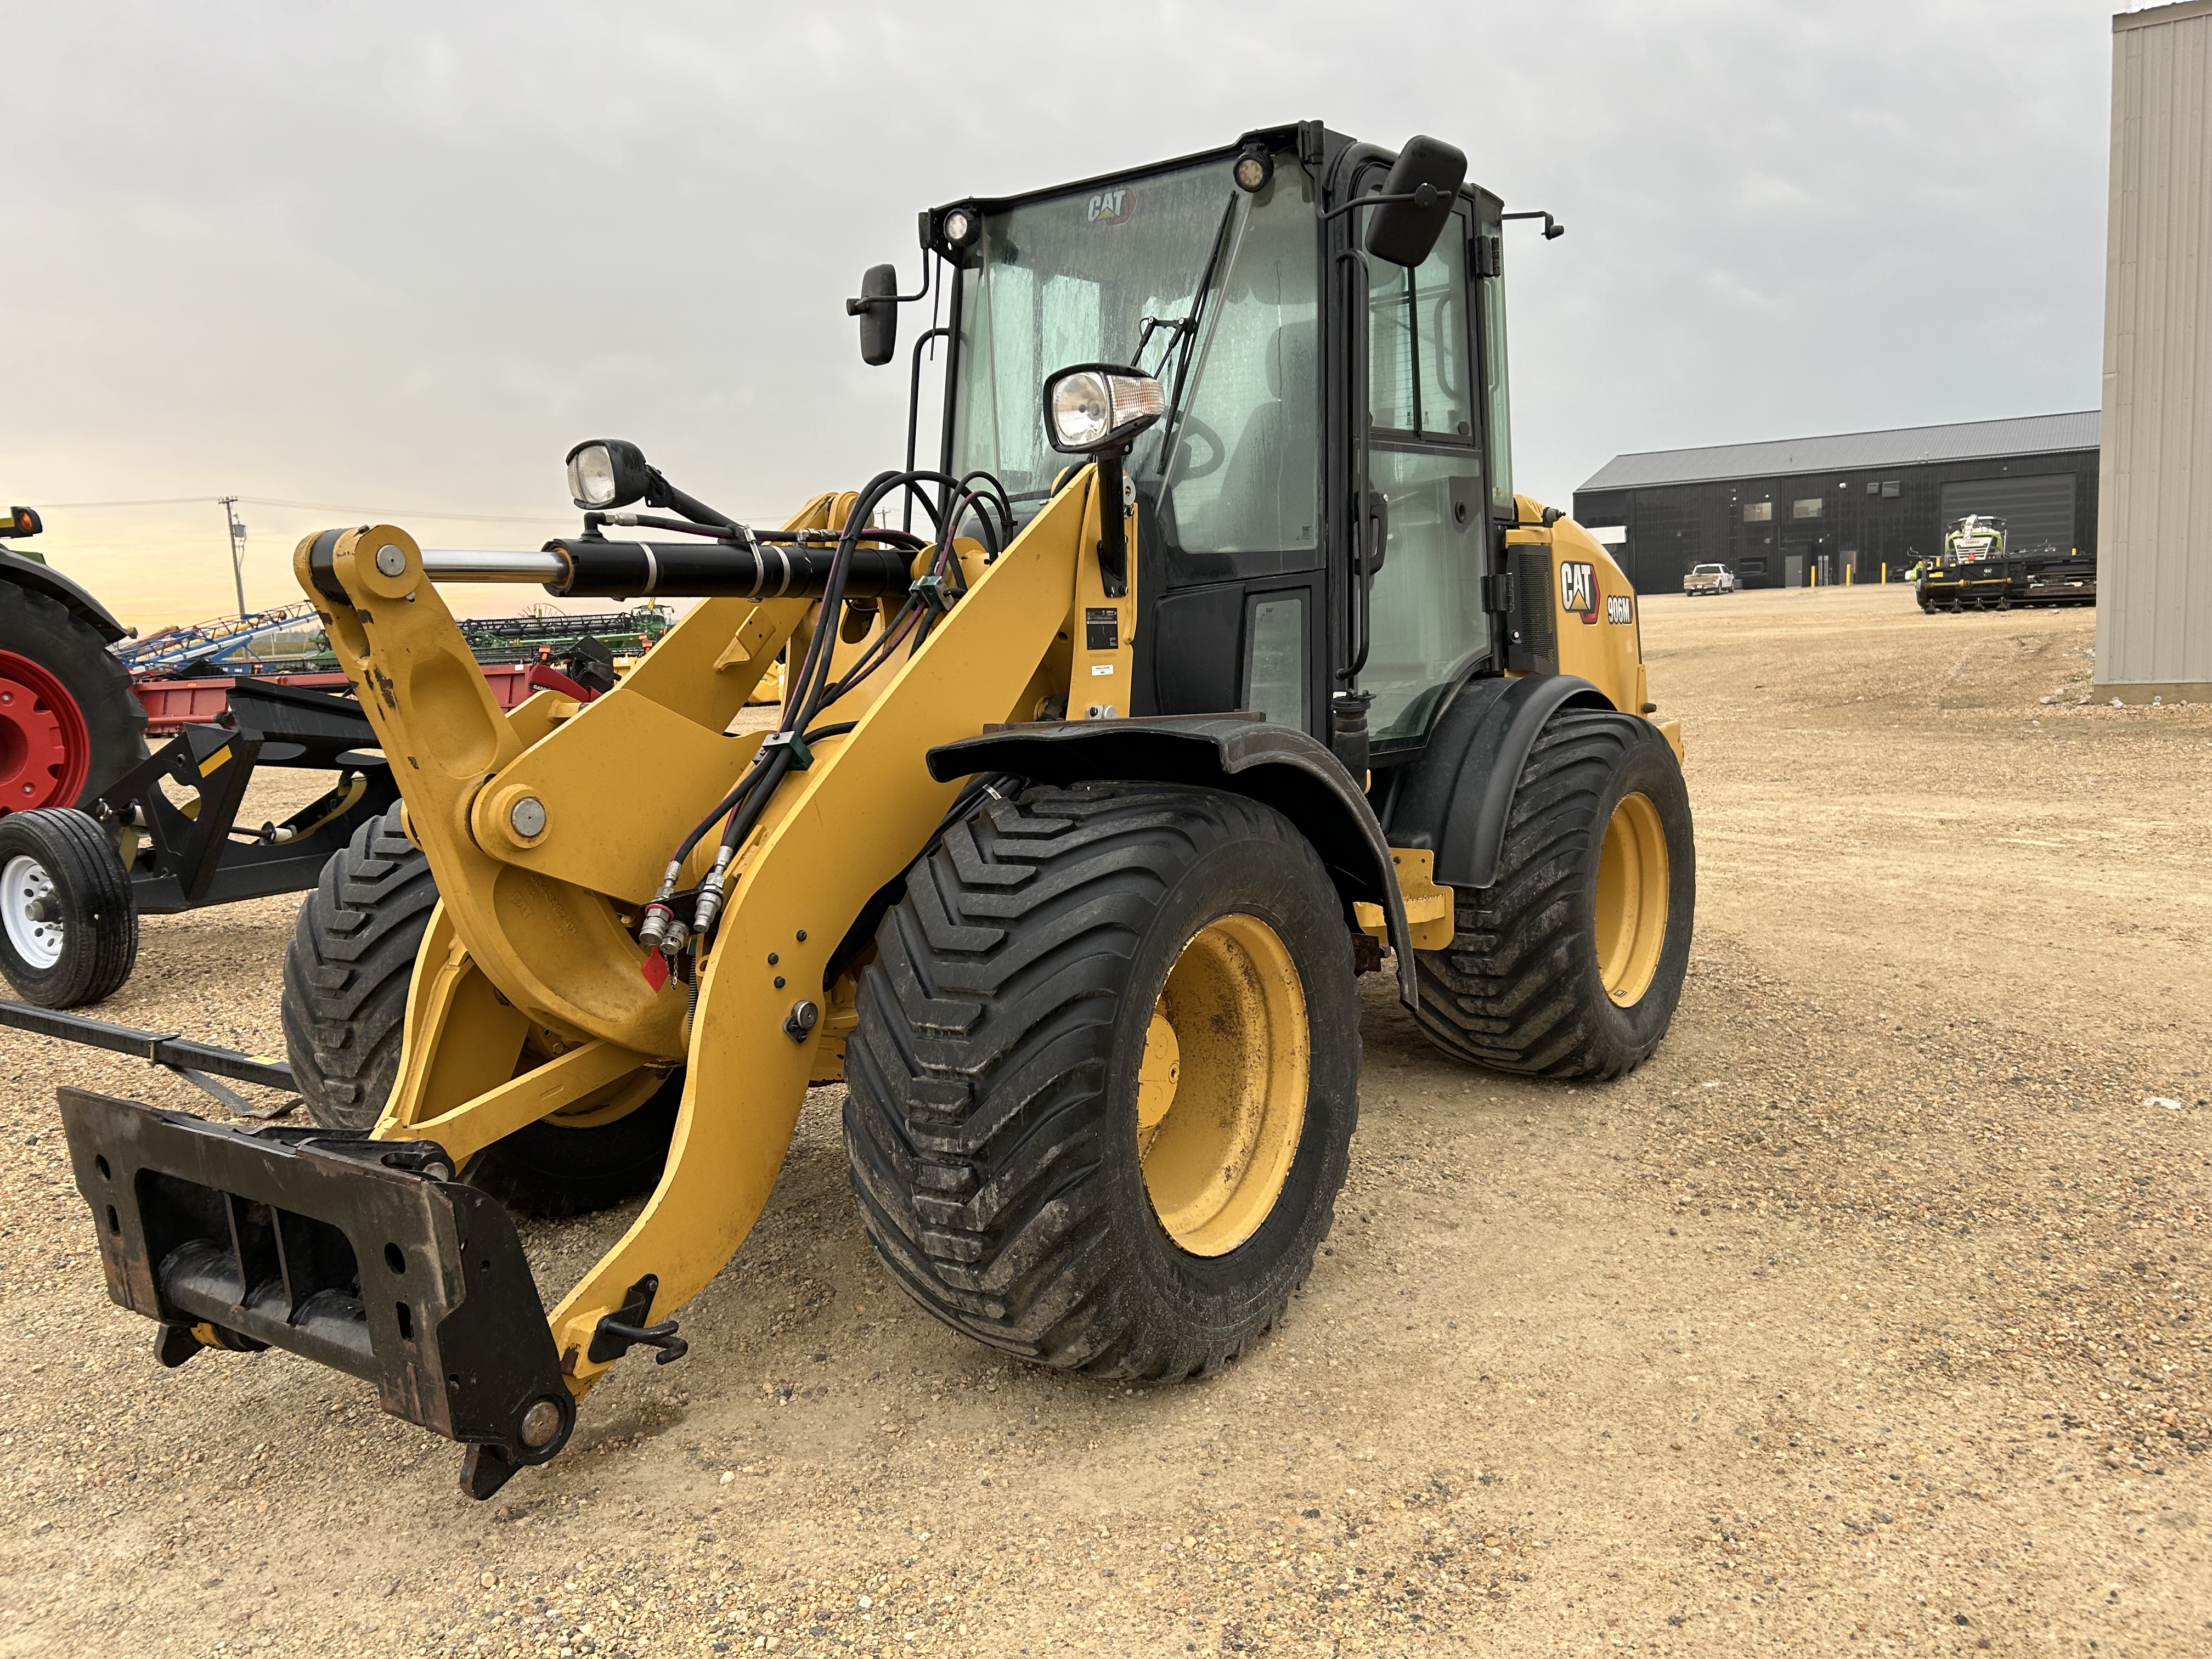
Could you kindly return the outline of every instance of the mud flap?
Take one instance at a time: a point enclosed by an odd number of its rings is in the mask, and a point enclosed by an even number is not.
[[[58,1091],[77,1185],[92,1212],[111,1298],[160,1322],[156,1358],[173,1366],[210,1346],[242,1351],[276,1346],[373,1382],[385,1410],[468,1446],[461,1484],[486,1498],[520,1468],[553,1457],[571,1434],[575,1413],[538,1293],[508,1212],[488,1194],[453,1181],[446,1153],[433,1142],[386,1142],[303,1126],[242,1129],[67,1087]]]

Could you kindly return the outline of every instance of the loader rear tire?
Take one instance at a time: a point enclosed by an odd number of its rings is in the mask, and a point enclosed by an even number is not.
[[[361,1130],[374,1127],[398,1079],[409,983],[438,895],[427,859],[404,835],[398,804],[359,828],[345,848],[332,855],[301,909],[285,963],[282,1016],[294,1079],[311,1116],[325,1128]],[[464,1177],[518,1211],[548,1217],[606,1208],[649,1189],[659,1182],[681,1095],[684,1073],[679,1069],[644,1103],[615,1121],[577,1129],[541,1121],[506,1138],[472,1159]]]
[[[852,1181],[878,1256],[906,1293],[957,1331],[1038,1363],[1116,1378],[1171,1378],[1218,1370],[1279,1322],[1329,1229],[1356,1117],[1360,1040],[1344,907],[1316,854],[1290,822],[1269,808],[1236,796],[1142,782],[1032,789],[961,819],[908,874],[906,895],[884,917],[859,991],[859,1025],[847,1049],[844,1129]]]
[[[1455,1057],[1502,1072],[1556,1078],[1617,1078],[1646,1060],[1667,1031],[1680,997],[1689,955],[1695,902],[1695,848],[1687,793],[1672,748],[1649,722],[1614,713],[1566,708],[1554,714],[1538,737],[1517,782],[1497,878],[1492,887],[1459,896],[1455,939],[1447,950],[1415,952],[1420,996],[1417,1022],[1435,1046]]]

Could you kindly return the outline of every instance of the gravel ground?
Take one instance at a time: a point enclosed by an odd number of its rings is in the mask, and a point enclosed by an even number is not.
[[[907,1305],[872,1261],[844,1183],[833,1090],[812,1100],[772,1203],[736,1261],[684,1315],[692,1356],[678,1367],[626,1364],[588,1401],[573,1449],[481,1506],[455,1491],[456,1449],[380,1413],[366,1388],[277,1353],[155,1368],[147,1325],[107,1304],[52,1107],[61,1081],[190,1105],[188,1092],[128,1062],[11,1034],[1,1039],[1,1462],[0,1656],[89,1654],[1358,1654],[2205,1653],[2212,1650],[2203,1244],[2211,1104],[2202,1012],[2212,990],[2212,708],[2114,708],[2089,701],[2088,612],[1923,618],[1896,587],[1648,602],[1654,693],[1686,724],[1703,877],[1698,950],[1673,1036],[1634,1077],[1603,1086],[1536,1086],[1459,1068],[1430,1052],[1376,975],[1366,987],[1364,1111],[1336,1232],[1281,1333],[1212,1382],[1131,1390],[1006,1364]],[[290,903],[275,901],[148,922],[142,967],[108,1017],[269,1049]],[[562,1285],[625,1224],[627,1213],[529,1231],[543,1283]]]

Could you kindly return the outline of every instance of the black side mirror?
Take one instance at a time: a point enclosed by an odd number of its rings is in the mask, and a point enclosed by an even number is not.
[[[1389,200],[1376,209],[1369,226],[1365,250],[1374,257],[1409,269],[1420,265],[1434,248],[1449,218],[1455,197],[1466,177],[1468,162],[1462,150],[1423,134],[1407,140],[1388,176],[1382,195],[1405,199]]]
[[[864,362],[872,367],[889,363],[896,349],[897,315],[897,278],[895,266],[886,264],[869,267],[861,279],[860,297],[846,301],[848,314],[860,319],[860,352]]]

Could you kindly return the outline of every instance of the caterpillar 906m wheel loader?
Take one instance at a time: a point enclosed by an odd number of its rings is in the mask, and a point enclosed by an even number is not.
[[[1035,1362],[1124,1378],[1202,1374],[1243,1353],[1282,1314],[1328,1228],[1354,1123],[1361,1059],[1354,975],[1393,953],[1399,997],[1449,1056],[1528,1075],[1616,1076],[1650,1054],[1674,1010],[1691,936],[1694,858],[1675,727],[1651,720],[1631,587],[1581,528],[1514,494],[1509,470],[1501,205],[1449,145],[1417,137],[1395,155],[1306,123],[1147,170],[924,215],[925,281],[936,293],[948,366],[939,463],[810,500],[778,531],[744,527],[674,485],[623,441],[580,444],[568,459],[583,532],[528,553],[429,550],[390,524],[306,539],[295,562],[402,783],[402,808],[360,835],[304,909],[286,975],[285,1026],[316,1127],[240,1130],[73,1091],[63,1111],[114,1299],[158,1321],[160,1359],[278,1346],[374,1381],[386,1409],[467,1443],[464,1484],[479,1496],[561,1450],[591,1386],[634,1346],[683,1354],[672,1314],[730,1261],[768,1198],[809,1085],[842,1079],[851,1178],[868,1236],[902,1290],[959,1332]],[[585,707],[549,692],[502,714],[476,671],[439,589],[453,580],[538,580],[559,596],[691,596],[699,603],[618,687]],[[650,1193],[622,1239],[546,1313],[508,1212],[586,1208]],[[881,265],[851,302],[869,362],[889,362],[902,295]],[[774,732],[730,729],[779,655],[788,671]]]

